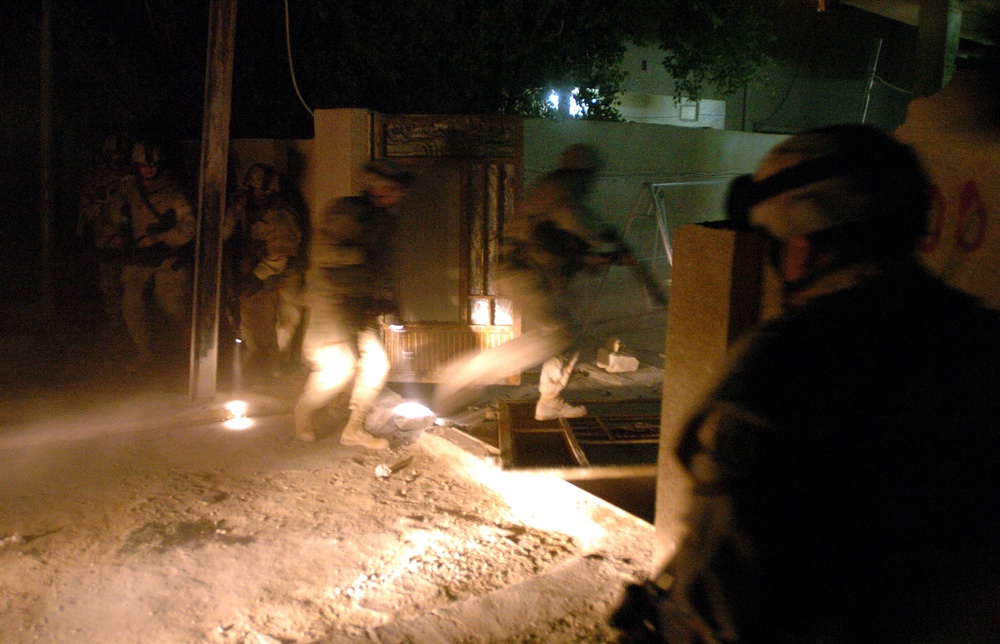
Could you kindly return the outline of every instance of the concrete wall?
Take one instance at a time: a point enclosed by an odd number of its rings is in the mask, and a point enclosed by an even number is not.
[[[995,113],[991,113],[994,98],[981,77],[970,71],[958,72],[946,87],[936,94],[912,101],[906,121],[896,132],[897,136],[915,147],[927,167],[935,186],[935,200],[929,235],[922,246],[921,256],[926,266],[953,286],[979,297],[989,306],[1000,309],[1000,173],[1000,132]]]
[[[725,129],[726,121],[726,102],[722,100],[704,99],[696,102],[684,101],[679,104],[670,96],[651,94],[643,94],[627,92],[620,95],[619,99],[618,110],[624,120],[630,122],[670,125],[682,127]]]
[[[741,91],[725,96],[711,82],[705,86],[702,99],[701,112],[705,115],[692,125],[696,127],[715,127],[718,120],[724,121],[725,130],[790,133],[832,123],[864,121],[892,131],[905,120],[907,103],[912,97],[914,53],[916,49],[916,27],[852,7],[837,6],[822,14],[805,15],[802,9],[788,12],[787,24],[777,26],[783,31],[772,54],[773,60]],[[631,45],[626,51],[623,66],[626,76],[620,111],[625,120],[688,125],[679,121],[673,103],[675,82],[662,65],[665,54],[656,47]],[[874,68],[875,76],[866,110],[865,93]]]
[[[651,208],[649,185],[667,183],[662,204],[670,237],[680,225],[724,219],[723,204],[729,181],[735,176],[752,171],[763,154],[784,137],[780,136],[635,123],[615,123],[572,120],[530,119],[525,122],[524,164],[526,185],[555,167],[558,152],[572,143],[589,143],[603,152],[607,160],[590,198],[591,206],[603,220],[619,229],[647,267],[666,284],[670,276],[670,267],[657,227],[655,215]],[[641,285],[627,268],[616,267],[585,280],[580,296],[586,319],[589,344],[599,346],[607,337],[617,337],[640,358],[654,364],[663,354],[666,311],[651,306]]]
[[[624,121],[699,128],[726,129],[726,101],[710,97],[697,102],[684,101],[679,104],[673,99],[675,80],[668,74],[663,66],[664,53],[656,47],[630,45],[626,51],[623,67],[627,74],[617,108]]]
[[[314,137],[310,160],[310,168],[305,181],[307,201],[314,212],[319,212],[334,199],[360,192],[358,181],[360,170],[371,157],[371,115],[368,110],[356,109],[338,109],[334,110],[314,110]]]

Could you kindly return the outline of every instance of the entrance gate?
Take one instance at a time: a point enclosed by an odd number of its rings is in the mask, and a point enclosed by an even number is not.
[[[459,354],[490,349],[520,334],[520,321],[510,301],[498,296],[499,245],[505,221],[511,218],[520,195],[523,160],[523,126],[520,117],[492,116],[375,115],[373,123],[373,157],[390,159],[415,171],[418,177],[401,215],[396,252],[402,327],[382,329],[391,367],[390,379],[395,382],[436,382],[437,367]],[[508,380],[509,384],[520,382],[517,375]]]

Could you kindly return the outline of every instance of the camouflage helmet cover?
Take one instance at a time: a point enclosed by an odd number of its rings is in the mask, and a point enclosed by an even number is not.
[[[132,162],[136,164],[151,165],[159,165],[161,162],[161,150],[157,145],[144,141],[139,141],[132,148]]]
[[[243,187],[247,189],[252,188],[254,179],[259,178],[261,190],[268,194],[272,194],[278,192],[280,187],[278,173],[275,167],[271,165],[263,163],[255,163],[249,167],[244,175],[242,183]]]
[[[774,238],[785,239],[857,224],[875,225],[888,237],[914,241],[924,233],[930,202],[930,182],[915,151],[889,134],[865,125],[837,125],[813,129],[794,136],[777,145],[764,160],[782,157],[797,159],[797,164],[764,179],[744,180],[742,189],[753,193],[745,204],[750,225],[764,227]],[[768,207],[767,199],[785,192],[792,198],[781,208]]]

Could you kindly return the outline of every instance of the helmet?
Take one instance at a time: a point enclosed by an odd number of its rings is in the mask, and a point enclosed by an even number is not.
[[[136,164],[157,165],[161,164],[161,151],[159,146],[148,142],[140,141],[135,144],[132,149],[132,162]]]
[[[558,168],[565,170],[570,170],[594,172],[598,171],[603,165],[603,161],[599,152],[594,148],[585,144],[573,144],[562,151],[558,158]]]
[[[773,238],[786,239],[854,225],[863,225],[867,236],[912,250],[915,243],[924,233],[930,202],[930,182],[914,150],[886,133],[866,125],[834,125],[807,131],[792,137],[776,146],[764,159],[760,168],[776,167],[777,171],[758,179],[744,175],[733,182],[727,202],[730,218],[764,228]],[[792,199],[778,207],[767,207],[766,200],[787,193]]]
[[[253,163],[247,170],[244,176],[242,184],[244,188],[248,189],[253,187],[253,183],[258,179],[260,183],[260,189],[267,194],[272,194],[278,192],[279,187],[277,170],[272,165],[261,163]]]
[[[127,146],[123,137],[119,135],[108,135],[103,139],[101,150],[104,155],[108,156],[116,152],[121,152],[123,153],[127,151]]]

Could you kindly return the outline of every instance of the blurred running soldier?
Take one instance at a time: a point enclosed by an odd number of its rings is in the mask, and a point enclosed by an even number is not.
[[[365,421],[383,388],[389,373],[389,362],[381,338],[379,317],[396,313],[397,305],[392,268],[392,240],[398,225],[394,212],[414,180],[410,172],[382,159],[367,164],[364,173],[365,189],[363,195],[338,199],[326,211],[317,227],[307,277],[306,298],[309,314],[303,341],[303,356],[312,369],[294,411],[296,436],[303,441],[315,441],[313,414],[354,382],[349,402],[350,416],[340,438],[341,444],[386,449],[388,441],[365,432]]]
[[[501,254],[500,294],[512,299],[519,308],[528,331],[494,349],[471,357],[461,357],[444,367],[434,398],[435,411],[445,414],[452,412],[474,395],[470,389],[541,364],[538,401],[534,412],[537,420],[586,416],[586,407],[567,403],[560,395],[568,383],[579,356],[580,322],[577,318],[578,303],[571,290],[573,279],[583,271],[610,264],[634,265],[635,261],[630,254],[609,243],[609,237],[596,216],[584,202],[602,165],[598,152],[590,146],[575,143],[561,152],[556,169],[543,176],[527,193],[514,220],[505,231]]]

